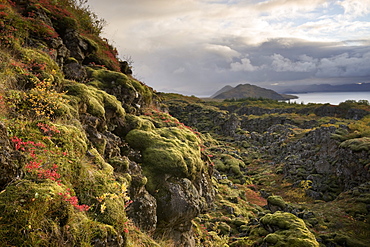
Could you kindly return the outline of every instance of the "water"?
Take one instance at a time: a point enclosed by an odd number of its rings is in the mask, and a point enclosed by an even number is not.
[[[315,93],[295,94],[293,94],[299,97],[298,99],[294,99],[289,102],[303,103],[302,102],[305,104],[312,103],[329,103],[333,105],[338,105],[338,104],[347,100],[368,100],[370,103],[370,92],[319,92]]]

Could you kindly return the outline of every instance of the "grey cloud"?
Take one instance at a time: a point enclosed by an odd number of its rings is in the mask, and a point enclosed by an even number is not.
[[[289,84],[289,80],[295,83],[325,82],[338,83],[362,80],[364,76],[370,77],[370,47],[365,46],[355,47],[344,47],[336,43],[309,42],[300,40],[283,41],[280,39],[267,42],[258,46],[247,46],[233,39],[211,47],[216,49],[207,49],[195,46],[188,50],[180,49],[167,50],[152,54],[151,58],[146,62],[154,65],[150,73],[150,81],[157,84],[149,85],[161,91],[178,91],[189,94],[210,95],[217,90],[227,84],[235,86],[240,83],[249,83],[267,86],[276,82]],[[138,68],[139,74],[142,69]],[[166,57],[165,61],[160,59]],[[233,61],[229,62],[231,57]]]
[[[250,59],[245,57],[246,58],[242,58],[240,62],[235,62],[230,64],[231,70],[234,71],[255,71],[261,69],[259,68],[261,67],[252,65]]]
[[[275,71],[280,72],[284,71],[301,72],[308,72],[312,71],[317,68],[316,67],[315,59],[312,58],[304,54],[301,56],[301,60],[303,57],[303,60],[294,62],[287,58],[286,58],[279,54],[275,54],[271,56],[272,62],[272,67]]]
[[[231,60],[235,57],[239,57],[240,55],[240,53],[232,49],[228,46],[222,45],[212,44],[208,44],[205,46],[205,50],[223,57],[229,61],[233,61]]]
[[[348,53],[344,53],[333,57],[325,58],[321,59],[318,68],[318,72],[315,74],[320,77],[334,77],[332,76],[341,77],[364,76],[370,76],[370,52],[362,54],[360,53],[356,53],[352,55]]]
[[[340,2],[348,15],[357,15],[353,0],[340,0],[336,1],[314,0],[310,1],[300,0],[243,1],[239,0],[157,0],[89,0],[97,14],[107,20],[109,24],[105,30],[109,40],[113,40],[113,44],[117,46],[122,56],[131,56],[134,62],[134,75],[158,91],[174,91],[189,94],[211,94],[227,84],[235,86],[240,83],[247,83],[262,85],[278,84],[321,82],[340,83],[344,81],[355,81],[359,78],[369,77],[370,43],[368,39],[370,23],[359,20],[353,21],[343,16],[318,13],[325,5],[338,8]],[[297,23],[293,22],[297,16],[301,18]],[[357,0],[363,3],[370,0]],[[350,4],[346,8],[345,3]]]

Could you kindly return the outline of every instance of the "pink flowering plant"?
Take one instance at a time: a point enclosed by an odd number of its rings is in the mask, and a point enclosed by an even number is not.
[[[49,180],[54,182],[64,188],[68,186],[64,182],[60,172],[60,167],[57,163],[62,163],[62,159],[68,159],[68,152],[62,150],[58,147],[49,144],[54,144],[52,138],[62,133],[56,126],[46,123],[40,122],[36,124],[40,135],[45,142],[39,142],[27,140],[14,136],[11,140],[16,150],[24,154],[26,158],[26,162],[24,169],[26,172],[26,176],[30,179],[40,183]],[[63,200],[73,206],[77,211],[85,211],[89,210],[90,206],[84,204],[80,205],[77,196],[71,194],[71,189],[67,188],[67,192],[58,194]],[[44,143],[48,141],[48,145]]]

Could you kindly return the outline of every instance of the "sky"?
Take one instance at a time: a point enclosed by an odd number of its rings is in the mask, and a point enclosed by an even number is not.
[[[338,84],[370,82],[370,0],[254,0],[88,0],[89,8],[106,22],[102,35],[118,50],[120,58],[132,62],[135,77],[159,92],[175,92],[187,95],[206,96],[211,95],[226,85],[236,86],[247,83],[276,90],[297,85],[328,83],[334,85]]]

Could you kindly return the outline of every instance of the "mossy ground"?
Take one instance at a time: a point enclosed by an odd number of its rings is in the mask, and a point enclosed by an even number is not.
[[[368,212],[365,208],[367,195],[357,191],[357,196],[362,199],[354,199],[353,195],[343,194],[337,200],[330,202],[316,201],[306,195],[306,190],[310,188],[310,181],[303,181],[299,184],[292,184],[295,182],[284,177],[283,172],[284,164],[274,163],[269,155],[254,148],[252,144],[245,141],[236,141],[230,138],[212,133],[213,137],[218,140],[205,148],[211,154],[210,158],[219,174],[213,179],[216,190],[216,201],[214,210],[195,219],[194,226],[200,240],[199,245],[206,246],[258,246],[264,243],[273,246],[318,246],[316,238],[321,240],[320,247],[331,243],[340,246],[365,246],[369,233]],[[296,127],[292,131],[285,143],[294,142],[305,136],[308,132],[321,127],[346,125],[350,126],[349,132],[337,133],[344,140],[350,140],[351,148],[365,150],[367,144],[368,116],[360,121],[329,117],[320,117],[312,113],[306,116],[295,114],[283,114],[286,118],[299,125],[309,121],[315,124],[314,129]],[[269,212],[266,205],[268,201],[261,196],[276,195],[269,198],[270,203],[288,211],[311,215],[303,220],[290,213],[277,212],[276,218],[282,217],[298,223],[296,232],[288,230],[281,230],[277,232],[270,232],[256,222]],[[266,103],[261,101],[227,102],[203,101],[187,97],[181,97],[174,95],[169,95],[170,104],[192,105],[193,103],[226,107],[233,105],[244,105],[272,108],[281,108],[292,107],[292,104],[270,102]],[[309,105],[294,105],[294,107],[301,108],[312,107],[312,111],[321,106],[313,104]],[[253,117],[257,119],[267,117],[262,115]],[[291,222],[286,225],[290,227],[296,225]],[[357,140],[352,138],[362,138],[363,142]],[[304,233],[306,237],[298,236]],[[332,138],[339,138],[334,134]]]
[[[129,200],[127,192],[130,181],[128,173],[115,174],[112,166],[103,159],[101,150],[88,140],[80,119],[81,114],[88,114],[97,118],[104,122],[113,116],[117,118],[124,118],[126,114],[121,103],[113,96],[97,88],[73,81],[65,81],[63,72],[56,61],[56,51],[49,46],[51,40],[65,34],[66,28],[74,28],[78,32],[83,33],[82,37],[92,48],[88,62],[94,62],[113,70],[120,70],[115,51],[109,44],[98,36],[100,29],[89,22],[94,16],[87,9],[79,8],[70,1],[59,1],[57,6],[54,1],[45,0],[40,4],[34,1],[29,2],[26,10],[11,1],[0,1],[0,40],[0,121],[6,126],[8,134],[0,138],[11,141],[10,149],[19,159],[20,166],[17,177],[0,192],[0,238],[4,246],[89,246],[111,242],[118,246],[126,245],[128,241],[128,230],[125,209]],[[38,19],[39,14],[54,21],[50,26]],[[135,81],[134,85],[143,87],[143,91],[151,91]]]

